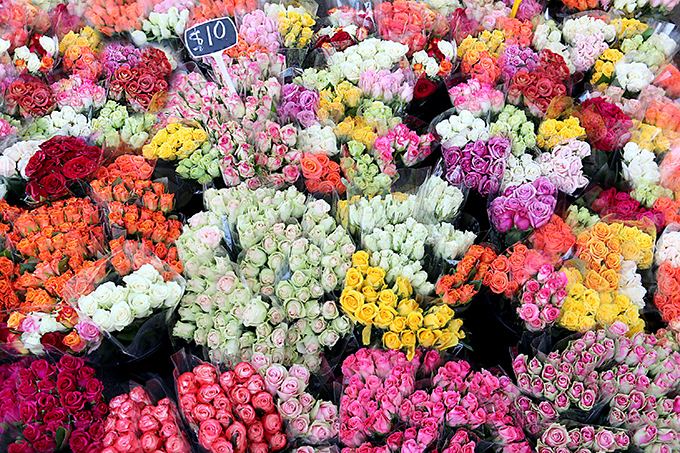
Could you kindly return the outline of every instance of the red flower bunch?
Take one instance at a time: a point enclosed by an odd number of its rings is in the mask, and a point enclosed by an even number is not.
[[[102,73],[103,66],[98,57],[89,46],[79,46],[73,45],[68,48],[64,54],[63,59],[63,66],[67,73],[80,75],[83,79],[87,79],[96,81]]]
[[[48,86],[43,81],[36,77],[28,75],[22,75],[11,83],[8,88],[5,98],[6,102],[6,112],[10,114],[16,114],[17,109],[23,117],[36,117],[45,116],[53,110],[56,104],[54,97]]]
[[[455,274],[442,276],[437,282],[436,291],[439,297],[442,297],[444,302],[453,306],[462,305],[468,302],[479,292],[480,286],[479,282],[483,281],[489,269],[491,263],[496,259],[497,255],[492,249],[478,245],[473,245],[457,265]]]
[[[602,217],[610,215],[619,220],[640,220],[648,217],[655,224],[658,233],[663,229],[665,222],[664,213],[656,209],[648,209],[642,206],[638,201],[633,199],[627,192],[619,192],[614,188],[602,192],[592,204],[591,209],[596,213]]]
[[[300,164],[306,187],[311,193],[325,193],[329,194],[335,189],[339,194],[343,194],[347,190],[342,182],[340,174],[340,164],[330,160],[326,154],[320,154],[304,153],[301,159]]]
[[[347,32],[340,28],[331,35],[323,35],[316,41],[315,46],[317,48],[322,48],[326,49],[330,48],[340,52],[357,43],[357,40]]]
[[[667,322],[671,322],[680,315],[680,268],[676,268],[667,262],[663,262],[657,272],[657,290],[654,296],[654,303],[661,313],[663,321]]]
[[[534,115],[541,116],[545,115],[552,100],[556,97],[567,95],[567,90],[563,81],[569,77],[569,70],[562,56],[544,48],[539,55],[539,62],[535,70],[530,72],[526,69],[521,69],[515,73],[509,85],[507,98],[509,102],[515,105],[525,104]]]
[[[109,206],[110,211],[109,218],[112,227],[124,228],[127,236],[134,236],[144,239],[150,240],[154,243],[164,242],[166,244],[170,244],[174,243],[181,233],[182,229],[181,222],[175,219],[168,219],[161,211],[152,211],[144,207],[140,207],[136,205],[126,205],[116,202],[112,202]]]
[[[653,209],[657,210],[663,213],[664,217],[664,226],[667,226],[672,223],[680,223],[680,200],[675,201],[670,198],[666,197],[660,197],[654,202]]]
[[[436,84],[425,77],[420,77],[415,84],[413,92],[413,96],[415,100],[421,100],[426,98],[430,96],[435,92],[437,88]]]
[[[132,107],[139,111],[153,110],[157,106],[162,105],[164,96],[168,89],[168,84],[166,77],[173,71],[165,53],[161,50],[151,47],[147,47],[142,51],[139,61],[132,67],[125,65],[120,66],[115,72],[109,84],[109,96],[117,101],[125,97]]]
[[[508,255],[499,255],[490,265],[489,271],[484,278],[482,284],[489,287],[496,294],[503,294],[509,298],[516,294],[519,290],[533,275],[537,273],[540,267],[548,261],[539,250],[528,249],[525,245],[518,243],[513,246]]]
[[[537,229],[533,232],[529,239],[533,245],[533,248],[540,250],[556,258],[567,253],[573,246],[576,242],[576,238],[572,233],[571,228],[564,222],[560,216],[553,214],[548,223]]]
[[[0,365],[0,422],[8,427],[11,443],[8,449],[9,453],[20,453],[56,451],[64,447],[75,453],[98,453],[102,452],[103,421],[109,409],[102,396],[103,384],[96,378],[94,369],[85,365],[82,359],[64,355],[55,366],[45,360],[23,359],[11,365],[7,364]]]
[[[70,182],[80,179],[86,179],[95,173],[102,155],[101,149],[94,146],[88,146],[83,139],[67,136],[56,136],[40,144],[39,150],[30,159],[26,168],[26,175],[31,181],[27,184],[26,191],[31,198],[37,201],[56,198],[69,192],[67,188]]]
[[[500,68],[498,64],[497,58],[493,57],[489,52],[472,50],[465,53],[463,57],[461,69],[464,75],[469,76],[478,80],[483,83],[487,83],[490,85],[495,86],[499,79],[501,74]]]
[[[445,36],[449,31],[449,26],[446,20],[436,11],[423,2],[408,0],[395,0],[380,2],[374,9],[375,18],[382,38],[408,45],[411,53],[424,49],[428,36]]]
[[[601,96],[583,101],[581,110],[573,114],[579,119],[581,126],[585,129],[588,136],[588,140],[592,143],[593,147],[605,151],[612,151],[625,145],[630,139],[632,134],[631,131],[633,124],[631,118],[622,112],[620,108],[614,104],[607,102]]]
[[[267,392],[264,380],[249,363],[241,362],[231,371],[220,373],[211,364],[201,364],[190,371],[177,376],[176,382],[181,410],[186,419],[198,432],[199,443],[211,453],[261,453],[265,453],[282,449],[286,444],[286,437],[283,432],[282,423],[271,394]]]
[[[187,453],[191,451],[190,445],[187,438],[180,428],[181,424],[177,410],[173,403],[167,398],[161,400],[154,406],[146,392],[142,387],[136,387],[127,394],[123,394],[115,397],[108,403],[110,412],[104,427],[105,433],[103,441],[104,448],[101,453],[140,453],[144,452],[165,453]]]

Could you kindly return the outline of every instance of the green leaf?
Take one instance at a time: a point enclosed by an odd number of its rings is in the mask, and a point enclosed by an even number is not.
[[[65,439],[66,435],[66,431],[64,427],[60,427],[56,430],[55,437],[55,441],[57,446],[57,450],[61,447]]]

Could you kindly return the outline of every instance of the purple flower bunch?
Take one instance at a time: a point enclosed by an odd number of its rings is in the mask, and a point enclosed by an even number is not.
[[[515,74],[517,72],[521,69],[526,69],[530,72],[533,72],[539,64],[539,55],[530,48],[528,47],[522,47],[519,45],[514,44],[505,46],[504,50],[499,62],[502,76],[506,81],[510,81]],[[526,0],[524,1],[528,2],[531,0]]]
[[[521,230],[526,230],[530,228],[539,228],[548,222],[554,212],[556,204],[556,186],[545,177],[540,177],[534,181],[507,188],[502,195],[492,200],[490,208],[490,218],[495,228],[503,234],[514,228]]]
[[[107,80],[111,78],[117,69],[123,65],[127,65],[132,68],[137,64],[141,56],[141,50],[130,44],[109,44],[100,55],[99,59],[103,67],[103,75]]]
[[[447,180],[454,185],[463,184],[471,190],[477,190],[481,195],[486,196],[498,190],[503,174],[507,157],[511,149],[510,141],[504,137],[494,137],[487,141],[481,140],[474,142],[467,143],[464,148],[442,146],[442,151],[447,169]]]
[[[281,119],[285,122],[291,122],[298,121],[305,129],[319,122],[316,112],[319,104],[319,93],[313,90],[309,90],[301,86],[294,84],[285,84],[282,89],[282,95],[280,111]]]

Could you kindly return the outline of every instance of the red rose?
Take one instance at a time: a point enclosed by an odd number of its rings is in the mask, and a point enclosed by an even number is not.
[[[52,173],[42,178],[38,181],[41,187],[40,191],[40,195],[45,198],[53,198],[63,194],[66,190],[66,180],[62,174],[58,173]]]
[[[250,377],[256,373],[255,369],[249,363],[245,362],[241,362],[234,367],[234,371],[236,378],[239,383],[245,383]]]
[[[274,408],[274,404],[272,395],[265,391],[263,391],[256,394],[252,399],[252,403],[255,409],[259,409],[267,413],[272,412]]]
[[[56,387],[56,383],[54,379],[50,378],[43,378],[43,379],[39,381],[37,385],[39,390],[42,392],[49,392],[53,391]]]
[[[433,94],[437,87],[433,82],[426,78],[423,77],[418,79],[414,88],[414,99],[420,100],[428,97]]]
[[[278,432],[268,436],[267,435],[267,439],[270,445],[272,451],[283,449],[287,445],[287,440],[286,435],[281,432]]]
[[[180,375],[177,379],[177,385],[179,396],[191,393],[194,394],[197,392],[198,388],[195,375],[191,372],[187,372]]]
[[[43,420],[45,423],[58,422],[64,422],[68,420],[68,415],[64,409],[60,408],[54,408],[45,413]]]
[[[212,403],[216,410],[221,411],[221,410],[228,411],[232,411],[232,406],[230,401],[228,397],[223,393],[219,393],[214,399]]]
[[[155,78],[152,74],[148,73],[144,73],[140,75],[138,80],[139,90],[144,93],[150,93],[154,87],[156,82]]]
[[[248,426],[254,422],[256,418],[256,414],[254,409],[251,405],[247,404],[241,404],[236,406],[234,410],[235,415],[247,426]]]
[[[232,440],[234,447],[235,452],[239,453],[243,453],[245,451],[247,444],[247,430],[245,426],[240,422],[236,421],[226,429],[225,434],[225,438]]]
[[[82,429],[77,429],[72,432],[69,438],[69,445],[74,453],[80,453],[86,451],[91,441],[91,439],[88,433]]]
[[[22,381],[17,390],[18,395],[22,398],[29,398],[34,396],[37,392],[36,385],[29,381]]]
[[[57,402],[56,398],[52,395],[46,392],[42,392],[37,395],[37,401],[38,405],[41,410],[48,410],[55,406]],[[56,387],[56,382],[55,385]]]
[[[64,176],[68,179],[84,179],[91,175],[98,168],[97,163],[93,160],[83,156],[79,156],[68,161],[64,165],[62,170]]]
[[[264,379],[261,374],[256,374],[251,376],[245,384],[245,386],[252,395],[256,394],[264,390],[266,386],[265,385]]]
[[[45,153],[41,149],[30,158],[28,163],[25,169],[26,176],[30,179],[39,178],[47,174],[43,169],[45,162],[51,158]]]
[[[69,414],[73,415],[80,411],[84,408],[86,402],[84,398],[82,393],[77,391],[73,391],[61,397],[60,401],[62,405],[67,411]]]
[[[512,79],[513,83],[517,85],[518,87],[522,88],[531,85],[535,81],[536,77],[534,73],[530,73],[525,69],[521,69],[517,72],[516,72]]]
[[[128,65],[123,65],[116,70],[114,74],[115,79],[123,84],[124,84],[133,79],[133,75],[131,69]]]
[[[106,403],[102,401],[96,403],[94,407],[92,408],[93,416],[98,419],[100,419],[104,417],[108,412],[108,407]]]
[[[57,381],[57,390],[59,394],[67,395],[67,393],[75,391],[76,387],[76,381],[73,376],[66,373],[59,374]]]
[[[23,80],[19,79],[12,82],[8,88],[8,97],[11,97],[16,100],[23,98],[27,93],[29,87]]]
[[[276,413],[266,415],[263,419],[263,426],[266,432],[271,434],[277,432],[281,431],[282,425],[281,417]]]
[[[536,84],[537,91],[539,96],[546,98],[550,97],[553,92],[553,86],[556,84],[550,78],[544,77],[539,80]]]
[[[235,386],[231,391],[229,395],[233,403],[237,405],[242,404],[246,404],[250,402],[251,393],[243,386]]]
[[[262,442],[260,443],[254,443],[250,444],[248,449],[250,453],[267,453],[269,450],[269,445],[266,443]]]

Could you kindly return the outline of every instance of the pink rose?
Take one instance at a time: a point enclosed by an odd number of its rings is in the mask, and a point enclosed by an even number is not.
[[[538,306],[534,304],[526,304],[519,308],[518,307],[519,316],[524,320],[530,322],[538,319],[540,314],[540,310]]]
[[[162,446],[162,439],[152,433],[148,432],[149,433],[144,433],[141,437],[140,441],[142,449],[146,452],[149,452],[158,449]]]
[[[217,420],[213,419],[208,419],[201,422],[199,426],[199,441],[201,445],[209,449],[211,445],[222,433],[222,426]]]

